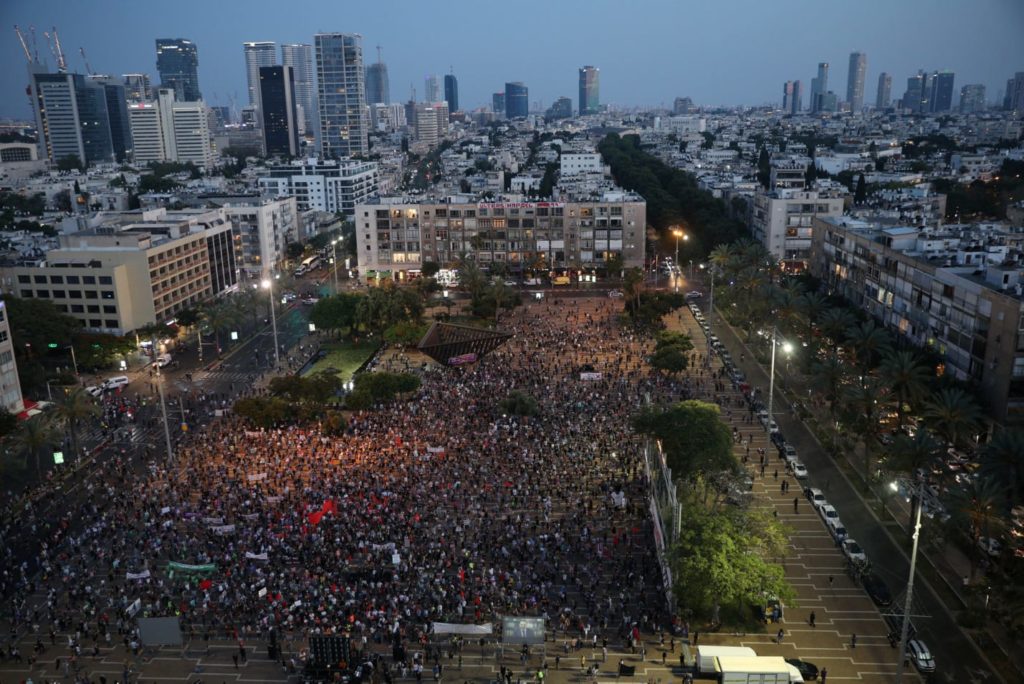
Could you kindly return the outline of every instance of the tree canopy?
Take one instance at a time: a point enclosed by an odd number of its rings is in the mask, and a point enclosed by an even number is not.
[[[687,400],[665,407],[647,407],[633,417],[633,426],[636,431],[660,440],[669,466],[677,478],[690,479],[698,474],[735,470],[738,466],[732,452],[732,437],[727,426],[721,421],[719,406],[696,400]]]

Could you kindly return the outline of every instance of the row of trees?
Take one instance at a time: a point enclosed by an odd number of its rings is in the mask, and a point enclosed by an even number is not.
[[[760,245],[744,242],[715,249],[710,260],[721,275],[715,297],[720,310],[746,330],[748,339],[755,339],[755,331],[775,325],[782,336],[798,341],[801,358],[793,368],[812,392],[816,404],[826,406],[831,420],[825,437],[837,453],[847,445],[859,445],[862,455],[860,470],[863,479],[873,483],[894,477],[916,478],[919,472],[932,470],[948,459],[947,448],[975,449],[977,436],[985,431],[983,407],[969,387],[944,373],[944,365],[935,350],[914,348],[838,298],[825,296],[811,279],[783,276]],[[954,528],[964,533],[970,543],[972,560],[979,560],[978,541],[1006,527],[1010,508],[1024,501],[1024,431],[998,427],[989,440],[976,449],[980,467],[976,477],[964,478],[943,495]]]

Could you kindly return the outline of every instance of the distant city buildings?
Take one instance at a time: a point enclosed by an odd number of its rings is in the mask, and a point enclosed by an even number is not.
[[[890,74],[883,72],[879,75],[877,90],[875,109],[883,110],[889,108],[891,102],[892,84],[892,78]]]
[[[79,74],[45,72],[41,66],[34,65],[30,70],[30,98],[33,105],[39,137],[40,157],[47,157],[53,164],[72,156],[82,164],[90,164],[115,161],[105,88],[102,84],[88,80]]]
[[[817,76],[812,79],[811,86],[811,102],[810,109],[813,114],[824,110],[825,96],[828,91],[829,63],[818,63]]]
[[[265,151],[268,156],[295,156],[299,154],[299,119],[293,69],[289,66],[265,66],[259,68],[259,77],[262,124]]]
[[[249,105],[258,111],[260,107],[261,88],[260,83],[260,68],[277,65],[277,47],[275,42],[269,41],[243,42],[246,70],[248,99]],[[256,120],[260,120],[259,115]]]
[[[968,84],[961,87],[959,109],[961,113],[970,113],[984,111],[986,107],[985,97],[986,95],[986,88],[984,84]]]
[[[1024,111],[1024,71],[1016,72],[1014,77],[1008,80],[1002,108],[1009,111],[1015,111],[1019,112]]]
[[[316,104],[316,92],[314,82],[313,51],[311,44],[281,44],[281,64],[292,68],[297,109],[299,113],[300,127],[300,134],[310,134],[314,131],[317,111]]]
[[[378,47],[378,61],[366,67],[365,77],[366,99],[367,103],[372,104],[380,103],[385,104],[391,104],[390,91],[388,71],[387,66],[380,60],[380,51]]]
[[[688,97],[675,97],[673,104],[673,115],[686,115],[692,113],[695,109],[692,99]]]
[[[192,41],[181,38],[156,39],[157,68],[161,81],[161,87],[173,88],[176,100],[185,101],[197,101],[202,99],[198,78],[198,60],[197,47]]]
[[[143,73],[122,74],[122,76],[128,100],[133,101],[142,101],[152,99],[152,92],[150,80],[148,75]]]
[[[567,119],[573,117],[573,108],[571,99],[567,97],[563,96],[556,99],[555,101],[545,114],[545,118],[549,120]]]
[[[955,74],[949,71],[934,72],[932,79],[932,88],[930,98],[930,112],[934,113],[949,112],[952,108],[952,104]]]
[[[156,101],[130,103],[127,108],[132,142],[132,159],[135,164],[142,165],[157,161],[193,162],[197,167],[210,168],[214,161],[214,153],[210,136],[208,110],[203,102],[177,102],[174,98],[174,91],[169,88],[158,88]]]
[[[595,114],[600,111],[599,83],[600,71],[597,67],[591,66],[585,66],[580,68],[578,77],[579,83],[579,116],[585,116]]]
[[[295,197],[299,211],[316,210],[334,213],[341,212],[352,215],[356,204],[365,202],[376,195],[378,186],[378,166],[375,162],[352,161],[321,161],[314,158],[297,160],[287,164],[268,166],[266,175],[259,178],[258,183],[261,194],[266,198]]]
[[[441,100],[441,92],[440,81],[436,75],[428,75],[425,79],[424,99],[428,102],[435,102]]]
[[[447,74],[444,78],[444,99],[447,103],[449,112],[454,112],[459,111],[458,81],[454,74]]]
[[[321,156],[327,159],[364,155],[368,150],[368,123],[365,108],[364,70],[363,61],[362,38],[359,34],[321,33],[314,36],[319,116],[318,150]]]
[[[110,76],[95,74],[88,76],[88,81],[103,89],[114,160],[119,163],[125,162],[131,149],[131,137],[127,109],[128,97],[122,80]]]
[[[867,64],[867,55],[862,52],[852,52],[849,58],[849,67],[846,99],[850,106],[850,110],[854,113],[860,112],[863,108],[864,98],[864,89]]]
[[[529,116],[529,108],[528,89],[526,85],[518,81],[516,82],[506,82],[504,94],[505,116],[510,119],[523,118]]]
[[[501,116],[505,115],[506,101],[505,91],[492,94],[492,110],[496,115]]]

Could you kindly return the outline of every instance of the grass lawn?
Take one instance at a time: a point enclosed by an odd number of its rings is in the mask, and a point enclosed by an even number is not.
[[[375,341],[361,341],[357,344],[347,340],[338,342],[331,342],[323,344],[321,349],[327,352],[326,356],[318,361],[302,374],[306,376],[328,369],[335,369],[339,378],[344,382],[351,380],[354,373],[362,364],[374,354],[379,344]]]

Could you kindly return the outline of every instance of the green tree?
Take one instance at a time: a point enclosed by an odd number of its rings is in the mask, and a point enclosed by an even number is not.
[[[233,413],[247,420],[255,426],[266,429],[270,429],[287,422],[293,420],[295,413],[291,404],[287,401],[278,397],[246,397],[236,401],[233,406]]]
[[[540,408],[536,399],[530,395],[520,390],[513,390],[507,397],[499,402],[499,408],[505,414],[521,416],[534,416],[539,414]]]
[[[942,446],[929,430],[922,428],[912,438],[905,434],[899,434],[888,448],[885,463],[885,470],[891,474],[904,476],[914,482],[918,476],[918,471],[922,469],[928,470],[939,458],[942,453]],[[916,487],[910,492],[911,500],[911,509],[907,530],[912,533],[915,519],[916,508],[920,503]]]
[[[854,198],[854,204],[861,205],[865,202],[867,194],[866,189],[866,181],[865,176],[862,172],[858,178]]]
[[[902,430],[909,412],[923,400],[928,391],[928,385],[931,374],[928,368],[922,361],[919,354],[913,351],[898,351],[884,355],[878,369],[880,378],[890,391],[896,407],[898,428]]]
[[[433,278],[440,270],[440,264],[433,261],[423,261],[421,268],[421,273],[424,278]]]
[[[995,481],[1005,483],[1008,489],[1010,501],[1015,503],[1024,502],[1024,431],[1004,428],[998,430],[989,442],[983,446],[980,453],[981,475]]]
[[[843,394],[843,389],[849,376],[848,368],[837,356],[831,355],[824,359],[811,364],[811,385],[828,404],[830,414],[835,421],[839,402]]]
[[[689,479],[700,473],[711,473],[735,470],[738,466],[732,452],[733,444],[729,430],[721,420],[719,407],[715,404],[693,400],[688,400],[665,407],[647,407],[634,416],[632,422],[635,431],[660,440],[668,463],[677,478]]]
[[[982,419],[981,409],[973,398],[960,388],[944,388],[937,391],[925,405],[924,416],[925,423],[936,433],[944,438],[946,442],[954,446],[961,446],[977,432]]]
[[[42,465],[41,456],[59,442],[59,435],[49,416],[45,415],[39,415],[23,422],[14,437],[14,447],[24,453],[27,462],[34,462],[37,477],[42,478]]]
[[[80,386],[71,391],[63,394],[54,407],[54,416],[58,422],[66,428],[74,455],[76,461],[80,459],[82,454],[79,438],[79,430],[85,420],[101,416],[101,411],[94,399],[85,392]]]
[[[340,293],[336,295],[322,298],[312,308],[309,319],[320,330],[335,330],[340,331],[353,329],[357,323],[359,306],[365,295],[350,293]]]
[[[393,282],[385,281],[381,286],[371,289],[358,303],[356,309],[356,321],[365,328],[379,334],[397,323],[407,321],[420,322],[423,312],[423,302],[414,290],[397,287]]]
[[[357,375],[354,380],[354,390],[346,396],[346,407],[355,410],[362,410],[370,408],[377,404],[384,404],[392,402],[397,396],[417,390],[420,385],[420,378],[414,374],[404,373],[374,372],[365,372]]]
[[[1004,520],[1002,506],[1005,500],[1005,486],[989,478],[967,479],[965,483],[950,492],[948,499],[949,508],[953,522],[968,534],[971,544],[971,567],[970,576],[972,581],[976,573],[977,561],[980,555],[979,542],[983,537],[991,538],[998,529],[1002,527]]]
[[[18,423],[17,416],[6,409],[7,408],[0,407],[0,439],[1,439],[13,433],[17,427]]]

